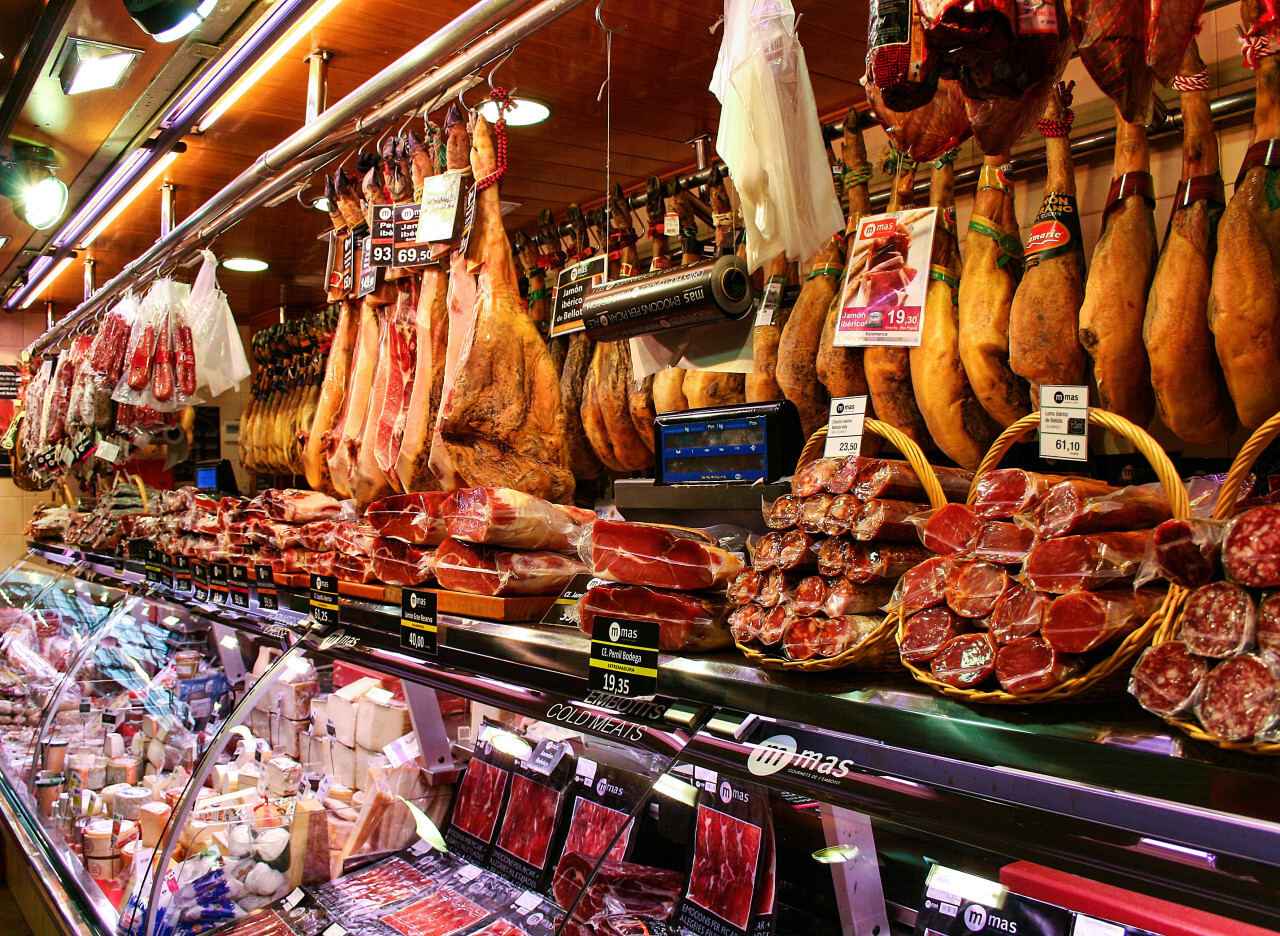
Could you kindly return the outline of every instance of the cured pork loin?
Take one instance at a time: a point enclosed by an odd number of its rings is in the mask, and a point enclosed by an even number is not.
[[[1085,383],[1085,355],[1079,341],[1079,312],[1084,299],[1085,258],[1075,194],[1076,188],[1068,135],[1072,122],[1070,85],[1063,84],[1056,88],[1038,126],[1045,139],[1048,171],[1043,202],[1033,225],[1026,250],[1025,270],[1009,312],[1010,369],[1030,383],[1031,408],[1038,409],[1040,385],[1081,385]]]
[[[471,543],[515,548],[547,550],[572,553],[595,519],[594,512],[580,508],[554,504],[532,495],[509,489],[480,487],[456,491],[442,504],[441,513],[449,536]]]
[[[994,437],[994,426],[970,386],[959,352],[958,294],[960,259],[956,236],[953,160],[949,154],[934,165],[931,181],[931,204],[937,207],[939,215],[933,248],[920,346],[909,351],[912,384],[918,408],[933,441],[944,454],[967,469],[976,469]]]
[[[475,220],[468,248],[468,265],[477,270],[477,297],[470,314],[460,312],[456,337],[451,314],[450,347],[457,337],[457,359],[452,382],[447,381],[439,416],[439,435],[450,460],[468,484],[509,487],[559,502],[570,499],[574,486],[564,447],[565,423],[555,367],[536,327],[523,312],[509,239],[503,228],[496,178],[477,195]],[[499,169],[493,137],[487,120],[477,116],[473,129],[472,168],[479,185],[498,174]]]
[[[1273,177],[1280,159],[1270,151],[1275,138],[1280,138],[1280,57],[1264,55],[1255,59],[1257,96],[1252,144],[1246,153],[1233,194],[1218,225],[1218,251],[1214,261],[1209,319],[1217,351],[1240,423],[1252,430],[1280,409],[1280,205],[1275,198]],[[1273,50],[1280,41],[1280,22],[1262,16],[1264,0],[1243,0],[1241,18],[1251,39],[1268,40]]]
[[[345,301],[341,307],[325,369],[321,390],[314,417],[303,455],[303,462],[308,485],[315,490],[331,495],[339,493],[333,481],[326,452],[326,445],[340,417],[349,380],[354,347],[358,336],[360,318],[357,306]]]
[[[1225,441],[1238,424],[1208,323],[1211,277],[1224,201],[1223,181],[1219,172],[1217,141],[1209,106],[1207,73],[1194,40],[1190,42],[1174,85],[1179,88],[1183,126],[1182,175],[1175,197],[1173,211],[1147,302],[1143,336],[1150,363],[1156,409],[1164,425],[1186,443],[1201,444]]]
[[[1154,202],[1153,185],[1149,170],[1149,149],[1144,127],[1126,122],[1117,108],[1117,143],[1112,183],[1104,211],[1102,233],[1094,250],[1080,314],[1080,341],[1092,359],[1099,407],[1117,414],[1145,428],[1154,416],[1154,405],[1149,362],[1142,339],[1143,320],[1158,253],[1153,214]]]
[[[1003,428],[1030,412],[1027,385],[1009,367],[1009,325],[1012,303],[1022,267],[1022,250],[1014,209],[1012,184],[1008,177],[1007,155],[985,156],[966,241],[966,254],[958,293],[959,351],[970,384],[986,412]]]

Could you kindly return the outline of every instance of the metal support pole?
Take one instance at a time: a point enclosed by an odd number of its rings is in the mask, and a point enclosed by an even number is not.
[[[90,299],[96,291],[96,260],[91,257],[87,257],[84,262],[84,298],[86,301]]]
[[[51,330],[54,325],[54,303],[52,299],[46,299],[45,305],[46,319],[46,330]]]
[[[177,187],[174,183],[166,182],[160,186],[161,198],[161,218],[160,225],[161,237],[167,237],[173,228],[176,217],[176,191]]]
[[[310,124],[327,108],[327,82],[328,62],[334,53],[326,49],[315,49],[305,60],[309,65],[306,104],[305,124]]]

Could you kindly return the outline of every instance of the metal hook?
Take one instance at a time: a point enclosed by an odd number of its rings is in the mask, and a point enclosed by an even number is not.
[[[494,90],[495,86],[493,81],[493,77],[496,72],[514,53],[519,43],[511,47],[508,51],[499,57],[496,63],[490,71],[487,77],[487,82],[490,90]]]
[[[598,26],[601,30],[607,34],[613,34],[626,29],[629,24],[624,24],[616,28],[611,29],[605,25],[602,16],[602,11],[607,0],[599,0],[595,10],[595,19]]]

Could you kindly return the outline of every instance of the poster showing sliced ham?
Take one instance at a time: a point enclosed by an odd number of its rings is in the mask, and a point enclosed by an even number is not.
[[[727,787],[727,798],[703,792],[697,815],[693,856],[686,896],[679,920],[681,927],[700,934],[710,934],[718,927],[689,905],[695,905],[739,932],[746,932],[750,922],[755,894],[760,875],[764,827],[724,811],[731,803],[750,807],[751,794],[744,792],[748,799],[747,805],[733,798],[738,789],[733,780],[721,779],[721,786]],[[768,813],[762,812],[761,823]]]
[[[605,806],[583,797],[579,797],[574,800],[572,815],[563,853],[578,853],[594,858],[605,857],[610,860],[621,861],[625,859],[629,842],[630,830],[627,813]],[[628,827],[628,832],[619,834],[624,827]]]
[[[502,806],[508,771],[473,756],[469,764],[455,800],[451,828],[462,831],[486,844],[492,840]]]
[[[513,775],[505,822],[497,844],[499,848],[534,867],[544,867],[555,826],[562,792],[520,774]]]

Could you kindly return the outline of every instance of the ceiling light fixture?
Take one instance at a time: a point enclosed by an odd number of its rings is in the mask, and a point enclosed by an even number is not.
[[[71,95],[109,88],[119,88],[124,82],[141,55],[141,50],[69,36],[64,42],[50,71],[50,75],[59,81],[64,94]]]
[[[254,64],[199,120],[198,130],[202,132],[207,130],[252,87],[288,52],[341,2],[341,0],[320,0],[267,51]]]
[[[551,115],[551,109],[547,104],[533,99],[517,97],[513,99],[516,106],[507,110],[505,114],[506,123],[510,126],[524,126],[536,124],[545,121]],[[500,116],[496,102],[488,99],[479,106],[478,111],[490,123],[496,123]]]
[[[12,202],[16,212],[26,223],[39,230],[45,230],[51,227],[61,218],[67,207],[68,193],[66,185],[53,174],[54,168],[48,165],[43,153],[37,154],[36,158],[27,158],[26,152],[19,152],[17,161],[0,165],[0,192]],[[52,151],[47,151],[48,159],[52,159]]]
[[[0,235],[0,250],[3,250],[7,245],[10,239],[8,235]]]
[[[76,257],[75,253],[71,254],[60,261],[52,267],[51,271],[42,278],[38,288],[32,290],[22,303],[21,308],[27,308],[49,288],[58,277]]]
[[[261,272],[267,270],[270,265],[266,262],[258,259],[245,257],[232,257],[222,261],[221,266],[234,271],[241,272]]]
[[[179,39],[197,28],[213,11],[217,4],[217,0],[124,0],[126,9],[135,22],[157,42],[166,43]]]
[[[115,201],[108,212],[102,216],[80,242],[79,247],[89,247],[118,217],[135,200],[154,183],[176,159],[180,153],[170,152],[161,159],[122,196]]]

